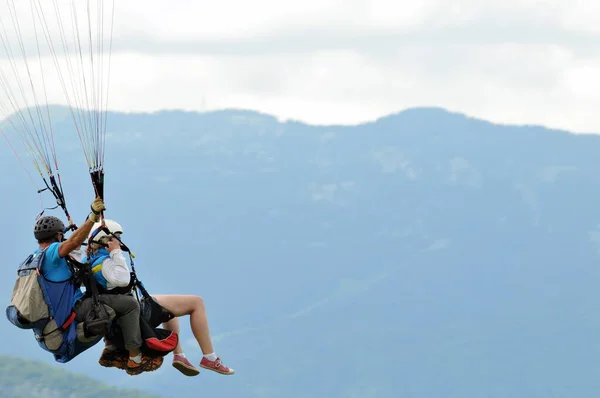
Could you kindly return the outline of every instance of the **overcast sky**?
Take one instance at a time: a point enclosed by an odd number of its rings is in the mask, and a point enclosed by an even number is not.
[[[578,132],[600,132],[600,48],[600,2],[596,0],[502,0],[422,0],[417,2],[398,0],[308,0],[299,1],[243,0],[127,0],[116,3],[109,108],[126,111],[149,111],[166,108],[197,110],[243,107],[311,123],[357,123],[416,106],[439,106],[497,122],[541,124]],[[58,86],[49,86],[51,100],[62,102],[62,92]]]

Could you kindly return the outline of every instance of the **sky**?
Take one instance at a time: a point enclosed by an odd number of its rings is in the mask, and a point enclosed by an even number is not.
[[[545,2],[530,0],[424,0],[417,2],[398,0],[305,0],[301,2],[222,0],[218,1],[190,0],[128,0],[115,3],[108,109],[123,111],[153,111],[162,109],[209,110],[228,108],[254,109],[284,119],[294,119],[313,124],[353,124],[368,121],[412,107],[437,106],[500,123],[536,124],[578,132],[600,133],[600,118],[595,117],[600,99],[600,2],[592,0],[550,0]],[[49,79],[47,95],[51,102],[64,103],[64,93],[57,79]],[[21,32],[33,32],[33,25],[24,18]],[[4,3],[0,8],[0,18],[5,21],[9,17]],[[48,56],[42,60],[46,71],[50,71],[52,59]],[[66,10],[72,0],[57,0]],[[105,0],[105,9],[110,11],[111,1]],[[46,7],[56,1],[47,0]]]

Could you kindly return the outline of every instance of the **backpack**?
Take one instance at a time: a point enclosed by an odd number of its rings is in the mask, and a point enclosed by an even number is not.
[[[74,293],[79,284],[75,276],[63,281],[57,282],[50,281],[43,276],[41,269],[45,255],[45,251],[40,251],[29,256],[21,263],[17,270],[17,279],[14,285],[10,304],[6,309],[6,316],[13,325],[21,329],[32,330],[36,340],[41,348],[53,354],[57,362],[66,363],[101,340],[103,336],[85,336],[83,323],[77,322],[73,304]]]

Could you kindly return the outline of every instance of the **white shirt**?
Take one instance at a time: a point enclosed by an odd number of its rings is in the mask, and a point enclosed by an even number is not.
[[[125,256],[123,254],[122,250],[116,249],[110,252],[110,256],[102,261],[102,273],[107,282],[107,289],[109,290],[118,287],[124,287],[129,285],[131,277],[129,268],[128,268]]]
[[[71,257],[78,262],[81,263],[83,259],[84,253],[80,246],[79,248],[75,249],[69,253],[70,258]]]

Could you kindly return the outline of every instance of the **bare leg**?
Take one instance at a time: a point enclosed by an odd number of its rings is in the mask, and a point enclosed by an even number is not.
[[[170,331],[175,332],[179,337],[180,335],[180,328],[179,319],[180,318],[176,317],[167,322],[162,324],[163,328]],[[183,353],[183,350],[181,344],[181,340],[179,339],[176,347],[174,351],[173,352],[174,355],[177,355]]]
[[[190,315],[190,325],[193,333],[204,355],[212,354],[214,351],[210,335],[209,325],[203,300],[201,297],[192,295],[157,295],[153,296],[158,303],[167,309],[177,317],[186,315]]]
[[[173,353],[173,366],[186,376],[195,376],[200,373],[198,369],[193,366],[191,362],[188,361],[184,354],[183,349],[181,345],[181,338],[179,338],[178,343]],[[176,333],[180,336],[180,327],[179,318],[175,317],[169,321],[162,324],[162,325],[165,330],[169,330]]]

